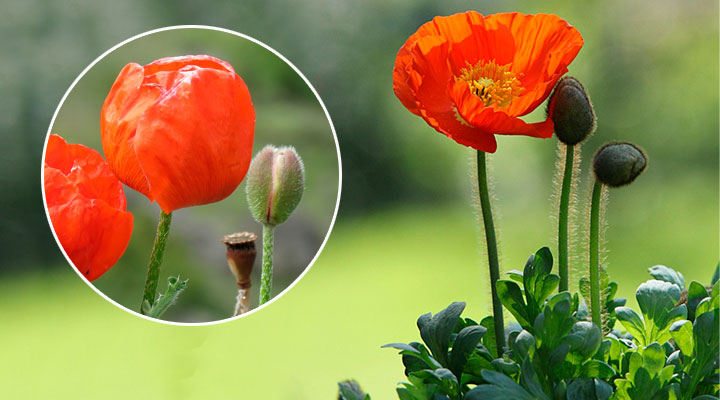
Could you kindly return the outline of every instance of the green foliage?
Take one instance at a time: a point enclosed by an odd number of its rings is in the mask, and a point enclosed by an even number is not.
[[[720,283],[716,283],[710,291],[695,281],[690,284],[686,298],[686,304],[682,304],[684,279],[681,274],[667,267],[655,266],[649,271],[654,278],[642,284],[635,290],[640,313],[624,306],[613,310],[628,333],[605,332],[587,319],[587,313],[580,308],[579,295],[567,292],[553,293],[558,283],[557,275],[551,274],[552,258],[548,249],[544,248],[530,257],[523,271],[510,271],[510,280],[498,280],[498,292],[503,305],[517,318],[522,330],[507,332],[509,352],[499,355],[493,347],[491,316],[484,318],[480,324],[461,315],[466,303],[456,302],[434,315],[424,313],[417,323],[423,343],[394,343],[383,346],[399,349],[408,380],[396,389],[400,400],[495,400],[499,399],[594,400],[681,400],[717,398],[720,388],[719,365]],[[695,313],[694,321],[689,319],[689,308]],[[618,285],[605,285],[612,288],[613,295]]]
[[[346,380],[348,381],[339,382],[338,385],[339,389],[338,400],[370,400],[370,396],[364,392],[356,381],[352,380]]]
[[[148,316],[154,318],[158,318],[171,306],[176,302],[180,294],[187,286],[188,279],[184,280],[180,280],[179,276],[175,277],[168,277],[168,287],[165,293],[158,295],[158,298],[151,305],[148,300],[143,300],[142,309],[143,313]]]

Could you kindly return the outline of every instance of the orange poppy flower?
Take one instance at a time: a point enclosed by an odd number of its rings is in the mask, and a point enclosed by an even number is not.
[[[423,119],[435,129],[461,144],[492,153],[497,149],[495,134],[522,135],[545,138],[552,136],[553,124],[549,119],[538,123],[529,124],[517,118],[534,110],[550,93],[557,80],[567,71],[567,66],[576,56],[583,44],[583,39],[576,29],[555,15],[508,13],[483,16],[477,12],[469,11],[447,17],[437,17],[421,26],[405,43],[398,52],[393,72],[394,92],[406,108]]]
[[[64,139],[57,135],[50,135],[47,145],[44,164],[44,178],[45,198],[51,223],[61,245],[76,268],[90,281],[97,279],[114,265],[124,252],[130,240],[133,224],[132,214],[126,211],[126,200],[122,186],[100,154],[94,150],[78,144],[67,144]]]
[[[121,181],[159,204],[166,213],[185,207],[210,203],[222,200],[231,194],[245,177],[252,155],[255,115],[249,92],[244,82],[227,62],[208,56],[201,55],[160,59],[146,66],[130,63],[123,68],[113,85],[104,103],[101,114],[101,129],[103,150],[113,171]]]

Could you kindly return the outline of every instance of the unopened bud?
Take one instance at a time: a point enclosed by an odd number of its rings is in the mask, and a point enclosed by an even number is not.
[[[630,143],[623,142],[605,144],[596,153],[593,160],[593,169],[597,180],[610,187],[617,187],[629,184],[635,180],[643,171],[646,167],[647,163],[647,157],[642,149]]]
[[[586,91],[583,86],[576,78],[570,77],[563,77],[557,84],[552,94],[548,103],[547,112],[549,118],[553,121],[555,133],[559,140],[568,145],[575,145],[581,142],[591,135],[595,129],[595,116],[592,104]]]
[[[265,225],[274,226],[284,222],[292,213],[301,199],[304,189],[304,169],[302,161],[293,147],[285,147],[277,148],[269,145],[256,155],[251,164],[247,176],[246,192],[248,202],[251,212],[256,220]]]

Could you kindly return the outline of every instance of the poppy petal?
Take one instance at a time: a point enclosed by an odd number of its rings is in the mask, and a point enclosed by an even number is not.
[[[240,76],[215,69],[199,69],[181,79],[164,95],[143,114],[138,123],[135,139],[135,150],[150,187],[151,198],[156,201],[167,214],[179,208],[219,201],[232,193],[246,175],[251,156],[255,116],[248,90]]]
[[[50,135],[45,153],[44,180],[45,198],[51,223],[61,245],[77,269],[91,281],[99,277],[115,264],[125,251],[131,236],[133,224],[133,215],[125,210],[126,202],[121,183],[114,175],[105,161],[97,152],[82,145],[68,144],[58,135]]]
[[[138,120],[148,107],[157,101],[164,91],[157,85],[143,85],[143,67],[134,63],[125,66],[116,79],[104,103],[101,113],[101,126],[103,151],[112,169],[118,177],[122,181],[130,187],[144,194],[152,200],[148,182],[137,159],[134,145]]]

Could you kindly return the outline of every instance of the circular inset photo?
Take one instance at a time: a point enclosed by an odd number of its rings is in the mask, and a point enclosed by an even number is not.
[[[339,151],[332,122],[318,94],[303,75],[284,57],[259,41],[238,33],[214,27],[179,26],[150,31],[127,40],[104,53],[82,72],[66,92],[50,124],[43,157],[42,176],[43,195],[51,229],[67,260],[90,286],[114,304],[146,318],[180,324],[198,324],[223,321],[253,312],[289,290],[313,263],[330,234],[338,206],[342,175]]]

